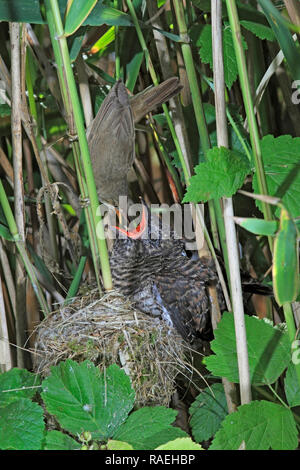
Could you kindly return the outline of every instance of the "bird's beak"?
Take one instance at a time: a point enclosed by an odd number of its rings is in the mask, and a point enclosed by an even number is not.
[[[142,204],[142,214],[140,222],[133,230],[127,230],[120,227],[114,226],[113,228],[117,230],[125,235],[129,238],[133,239],[137,239],[141,238],[145,231],[147,227],[147,210],[144,204]]]

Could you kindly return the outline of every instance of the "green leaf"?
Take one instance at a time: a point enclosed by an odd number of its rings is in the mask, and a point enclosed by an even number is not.
[[[42,442],[44,435],[44,431],[43,410],[37,403],[33,403],[29,398],[22,398],[0,409],[0,449],[31,450],[41,449]]]
[[[219,383],[215,383],[210,387],[205,388],[197,397],[195,401],[192,404],[189,410],[191,416],[190,423],[194,439],[198,442],[207,440],[214,435],[219,428],[222,421],[224,420],[228,413],[226,398],[224,391],[223,385]]]
[[[298,378],[296,372],[295,366],[292,361],[288,367],[285,378],[284,383],[285,392],[287,400],[290,406],[291,407],[300,406],[300,391]]]
[[[68,36],[72,34],[79,28],[95,6],[98,0],[76,0],[78,1],[73,1],[69,10],[66,18],[64,31],[66,36]]]
[[[274,41],[275,39],[275,35],[271,28],[265,25],[251,21],[243,20],[239,22],[243,27],[250,31],[254,34],[259,38],[263,40],[266,39],[270,41]]]
[[[14,241],[14,238],[9,229],[4,225],[0,223],[0,236],[5,239],[10,241]]]
[[[89,361],[85,361],[79,364],[71,360],[68,360],[51,369],[51,375],[44,380],[42,384],[43,388],[42,397],[49,412],[55,415],[63,428],[75,434],[85,431],[92,431],[93,437],[101,440],[111,437],[126,418],[134,403],[134,393],[128,376],[116,365],[111,365],[102,373]]]
[[[277,302],[280,306],[287,302],[293,302],[297,297],[300,291],[299,272],[299,245],[297,227],[284,207],[281,208],[280,225],[280,229],[276,235],[274,243],[272,272],[273,278],[273,286],[275,298]]]
[[[8,0],[0,0],[0,21],[21,22],[40,24],[44,23],[43,19],[40,12],[40,0]]]
[[[258,0],[261,7],[269,23],[273,30],[282,51],[289,66],[294,79],[296,80],[300,79],[300,54],[299,49],[296,45],[288,28],[286,19],[284,18],[270,0]]]
[[[263,320],[245,315],[245,319],[251,383],[257,385],[274,383],[283,372],[287,366],[290,360],[290,346],[287,332],[283,332]],[[221,320],[215,332],[215,339],[211,342],[211,347],[215,354],[207,357],[205,361],[208,368],[214,375],[227,378],[233,382],[238,383],[239,379],[234,325],[233,314],[224,312]]]
[[[290,410],[280,405],[265,401],[254,401],[238,408],[238,411],[227,416],[223,422],[212,443],[209,450],[238,450],[244,440],[246,450],[266,450],[270,449],[277,450],[292,450],[297,448],[298,442],[296,425],[292,414]]]
[[[1,103],[1,95],[0,98],[0,117],[3,118],[11,115],[11,110],[10,106],[6,103]]]
[[[0,21],[22,22],[34,24],[44,24],[45,22],[40,13],[40,0],[0,0]],[[129,15],[113,8],[103,5],[103,0],[98,0],[98,2],[83,22],[82,25],[98,26],[103,24],[125,26],[133,26]],[[61,16],[63,19],[66,8],[67,0],[58,0]],[[85,2],[90,0],[83,0],[80,4],[84,7]],[[72,2],[72,5],[79,3],[78,0]],[[75,23],[76,19],[72,22]]]
[[[171,425],[175,420],[177,412],[174,410],[163,407],[144,407],[130,414],[129,418],[121,426],[114,435],[114,439],[127,442],[132,445],[135,450],[151,450],[171,440],[181,437],[187,437],[186,433],[180,429]]]
[[[203,450],[203,448],[198,444],[194,442],[193,442],[191,438],[187,437],[188,438],[178,438],[172,441],[170,441],[156,448],[155,450]]]
[[[182,202],[194,202],[207,201],[211,199],[217,199],[224,196],[229,197],[233,195],[242,185],[246,176],[249,171],[249,164],[245,157],[237,152],[221,147],[215,147],[207,152],[207,161],[202,163],[195,167],[196,175],[192,176],[190,180],[190,185]]]
[[[39,388],[35,388],[40,384],[40,377],[24,369],[13,368],[7,372],[0,374],[0,407],[5,406],[21,398],[32,398],[36,393]]]
[[[207,24],[205,26],[199,25],[192,27],[190,33],[191,40],[199,47],[199,52],[202,62],[209,64],[212,70],[213,68],[212,41],[212,29],[211,25]],[[238,71],[234,49],[231,30],[229,26],[227,26],[223,31],[223,46],[224,68],[225,82],[229,90],[236,79],[237,79]],[[245,51],[247,48],[247,44],[242,36],[242,43]]]
[[[276,221],[267,221],[263,219],[251,218],[234,217],[234,221],[239,225],[250,232],[259,235],[266,235],[264,236],[274,235],[278,229],[278,222]]]
[[[46,441],[45,450],[78,450],[80,449],[82,444],[81,444],[77,442],[72,438],[68,435],[61,432],[60,431],[52,430],[53,431],[48,431],[46,435]]]
[[[105,24],[112,26],[133,26],[131,19],[129,15],[118,10],[113,8],[102,5],[102,1],[98,1],[97,5],[95,6],[90,14],[84,22],[83,25],[96,26],[100,25]]]
[[[293,138],[289,135],[283,135],[276,138],[271,135],[266,135],[261,141],[261,147],[262,155],[269,195],[279,197],[282,199],[284,205],[292,217],[300,216],[300,206],[299,202],[300,198],[300,137]],[[257,175],[255,172],[253,179],[253,189],[255,193],[259,193]],[[275,214],[279,217],[280,213],[280,208],[276,208]],[[261,209],[261,201],[256,201],[257,206]]]
[[[126,442],[114,440],[109,440],[107,444],[107,450],[133,450],[133,449],[132,445],[131,445]]]

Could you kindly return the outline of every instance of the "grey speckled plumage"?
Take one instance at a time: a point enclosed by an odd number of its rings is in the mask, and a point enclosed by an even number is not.
[[[128,237],[116,239],[113,248],[110,259],[114,285],[118,289],[131,299],[140,310],[153,316],[157,316],[176,328],[183,338],[191,342],[199,335],[205,337],[210,330],[210,299],[208,291],[209,285],[216,284],[221,305],[223,305],[223,299],[214,267],[207,259],[201,259],[195,260],[188,257],[183,242],[175,238],[173,233],[170,239],[164,239],[159,224],[159,218],[152,215],[152,225],[148,224],[148,229],[150,236],[154,231],[157,239],[151,239],[151,237],[134,239]]]

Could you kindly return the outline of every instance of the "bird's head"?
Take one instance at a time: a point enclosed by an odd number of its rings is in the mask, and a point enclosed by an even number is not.
[[[140,214],[138,218],[138,223],[136,218],[126,227],[115,226],[114,228],[117,234],[118,244],[136,251],[136,255],[139,256],[142,254],[146,256],[152,256],[167,255],[180,245],[181,249],[181,241],[178,240],[174,241],[174,233],[167,224],[163,224],[161,219],[156,213],[151,213],[150,209],[142,199],[139,205],[139,210]]]

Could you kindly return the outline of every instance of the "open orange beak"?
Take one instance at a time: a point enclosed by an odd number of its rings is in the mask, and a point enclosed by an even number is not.
[[[115,226],[112,228],[114,228],[128,237],[132,239],[137,239],[141,238],[141,237],[145,231],[147,226],[147,218],[146,209],[143,203],[142,206],[142,213],[141,220],[137,227],[135,229],[128,231],[130,230],[123,229],[120,227]],[[116,211],[118,215],[118,210],[116,210]]]

